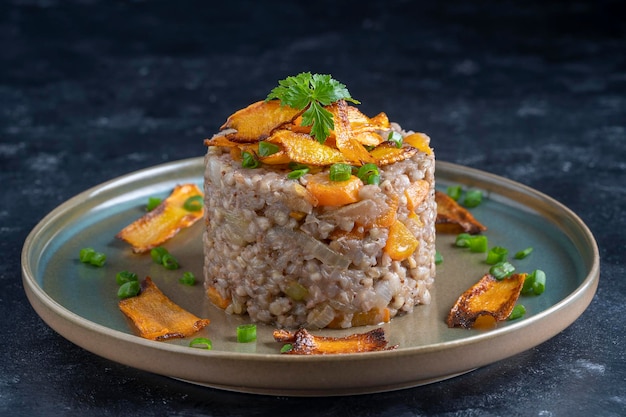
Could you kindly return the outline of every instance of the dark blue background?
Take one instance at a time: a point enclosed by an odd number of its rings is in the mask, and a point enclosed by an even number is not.
[[[622,1],[448,1],[444,2],[276,1],[209,2],[197,1],[11,0],[0,4],[0,252],[4,258],[0,265],[0,415],[191,415],[494,416],[618,416],[626,411],[625,321],[626,131],[626,14]],[[265,96],[278,79],[303,71],[329,73],[347,85],[367,115],[384,111],[401,125],[431,134],[438,159],[478,168],[531,186],[566,204],[588,224],[599,243],[602,269],[599,290],[587,311],[570,328],[534,349],[457,378],[424,387],[367,396],[311,399],[260,397],[201,388],[113,363],[76,347],[46,326],[31,309],[20,282],[20,251],[27,234],[45,214],[70,197],[94,185],[135,170],[204,153],[203,138],[210,136],[233,111]]]

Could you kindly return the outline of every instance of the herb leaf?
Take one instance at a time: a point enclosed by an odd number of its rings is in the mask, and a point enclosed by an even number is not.
[[[302,126],[311,126],[311,134],[322,144],[329,135],[330,130],[334,128],[333,115],[323,107],[331,104],[342,99],[360,105],[360,101],[353,99],[345,85],[332,78],[331,75],[321,74],[312,74],[308,72],[304,72],[295,76],[291,76],[279,81],[279,85],[268,94],[266,100],[279,99],[282,105],[286,105],[298,109],[306,109],[302,116]]]

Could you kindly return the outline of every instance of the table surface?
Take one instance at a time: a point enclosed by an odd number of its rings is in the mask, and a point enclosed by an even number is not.
[[[248,1],[209,6],[208,2],[11,0],[0,4],[1,63],[0,70],[0,233],[0,320],[4,336],[0,341],[0,415],[85,415],[256,416],[266,415],[421,416],[618,416],[626,411],[625,309],[626,185],[626,12],[622,1],[584,2],[444,2],[309,2]],[[523,183],[557,199],[578,214],[592,231],[600,247],[601,275],[598,291],[587,310],[567,329],[539,346],[505,360],[443,382],[388,393],[315,399],[248,395],[200,387],[114,363],[75,346],[54,332],[37,316],[27,300],[21,283],[20,254],[27,234],[50,210],[87,188],[138,169],[204,154],[203,139],[214,133],[231,112],[265,96],[278,79],[303,71],[329,73],[347,85],[367,115],[385,111],[393,121],[431,135],[438,159],[477,168]]]

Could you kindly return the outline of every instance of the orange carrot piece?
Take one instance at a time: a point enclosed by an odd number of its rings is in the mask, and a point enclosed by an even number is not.
[[[225,309],[231,304],[231,300],[222,296],[216,288],[209,285],[206,290],[207,296],[212,303],[216,306],[221,309]]]
[[[396,219],[396,221],[390,226],[388,239],[386,244],[384,250],[393,260],[400,261],[406,259],[416,250],[419,245],[419,241],[417,239],[411,232],[400,220]]]
[[[286,153],[291,161],[309,165],[330,165],[334,163],[343,162],[344,158],[342,154],[338,150],[323,144],[321,144],[311,137],[305,134],[293,132],[289,130],[279,130],[266,140],[271,143],[279,145]]]
[[[174,338],[182,338],[190,336],[205,327],[211,322],[207,319],[202,319],[185,310],[173,302],[161,292],[148,276],[143,282],[141,293],[137,296],[124,299],[119,302],[119,308],[133,323],[139,332],[140,336],[152,340],[164,340]]]
[[[347,105],[345,100],[340,100],[328,108],[333,113],[334,119],[334,128],[336,145],[347,161],[354,165],[360,166],[366,163],[375,163],[374,159],[362,144],[353,137],[348,114]]]
[[[363,182],[357,177],[353,175],[347,181],[331,181],[327,172],[322,172],[309,177],[306,189],[315,197],[318,206],[341,206],[352,203],[357,202],[359,198],[358,195],[359,189],[363,186]]]
[[[263,101],[259,101],[239,110],[230,116],[220,129],[232,128],[238,131],[227,135],[228,139],[235,142],[257,142],[266,138],[270,135],[273,130],[282,125],[291,121],[303,111],[287,106],[282,106],[278,100],[272,100],[267,102]]]
[[[518,299],[526,277],[526,273],[514,274],[507,278],[499,280],[489,274],[485,274],[480,280],[461,295],[456,302],[450,311],[446,321],[449,327],[460,327],[467,328],[474,327],[479,318],[486,315],[492,317],[497,321],[502,321],[507,319],[514,307]]]
[[[417,180],[409,185],[404,192],[407,199],[407,207],[411,212],[417,207],[425,200],[428,195],[429,189],[429,183],[424,180]]]
[[[183,228],[190,226],[203,217],[204,208],[196,211],[190,211],[184,208],[185,201],[191,197],[198,196],[202,197],[203,193],[196,184],[185,184],[176,186],[170,195],[157,207],[121,230],[116,236],[132,245],[134,253],[143,253],[163,243],[177,234]]]
[[[383,328],[377,328],[365,333],[357,333],[342,337],[331,337],[317,336],[310,334],[306,329],[302,328],[295,332],[291,332],[286,330],[275,330],[273,333],[274,338],[277,342],[292,343],[291,349],[284,352],[284,354],[301,355],[330,354],[335,354],[356,353],[389,350],[395,349],[397,346],[387,347],[388,342]]]
[[[427,154],[431,154],[432,150],[429,145],[430,143],[430,138],[426,134],[422,133],[414,133],[406,136],[403,140],[404,143],[406,143],[422,152]]]

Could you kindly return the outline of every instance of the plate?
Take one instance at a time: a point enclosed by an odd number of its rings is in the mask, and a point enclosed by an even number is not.
[[[445,162],[436,162],[436,178],[439,189],[454,184],[483,190],[486,199],[471,212],[490,229],[485,233],[491,246],[504,246],[512,252],[531,246],[535,249],[527,259],[512,261],[519,271],[545,270],[547,277],[546,292],[539,296],[519,298],[528,311],[521,320],[504,322],[490,330],[449,329],[444,320],[455,299],[486,272],[485,255],[453,247],[454,235],[437,235],[437,246],[445,261],[437,267],[437,275],[430,305],[417,307],[413,313],[398,317],[383,326],[391,344],[399,346],[393,351],[321,356],[280,355],[280,345],[272,339],[272,326],[258,325],[258,341],[245,344],[236,342],[236,325],[246,322],[246,317],[229,316],[206,301],[201,283],[191,287],[177,283],[184,270],[202,276],[201,221],[163,245],[180,260],[181,270],[168,271],[152,262],[149,255],[132,254],[129,245],[113,237],[117,232],[143,214],[149,196],[168,196],[175,185],[190,182],[202,185],[203,158],[193,158],[160,165],[123,176],[82,192],[53,210],[29,233],[22,251],[23,284],[30,303],[43,320],[62,336],[79,346],[105,358],[146,371],[216,388],[241,392],[290,396],[322,396],[372,393],[411,387],[445,379],[506,358],[538,345],[565,329],[586,309],[596,291],[599,277],[599,255],[595,240],[586,225],[570,210],[550,197],[523,185],[485,172]],[[131,270],[142,276],[149,276],[175,302],[197,315],[211,319],[211,324],[196,335],[211,338],[214,347],[211,351],[188,347],[189,339],[155,342],[136,336],[117,306],[115,273],[122,270]],[[107,254],[107,264],[101,269],[78,262],[78,251],[87,245]],[[342,330],[321,330],[312,333],[336,336],[370,330],[365,327]]]

